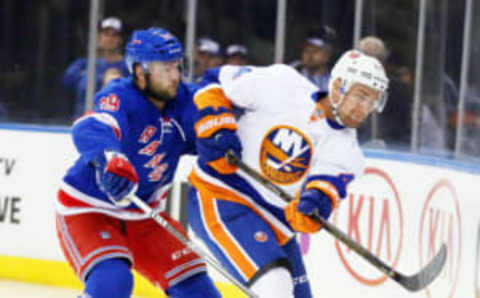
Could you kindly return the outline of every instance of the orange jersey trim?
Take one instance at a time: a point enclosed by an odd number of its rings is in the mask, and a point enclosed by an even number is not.
[[[324,193],[331,200],[332,204],[332,210],[336,208],[338,206],[339,198],[339,194],[335,186],[329,182],[321,180],[315,180],[310,182],[306,185],[306,189],[317,189]]]
[[[214,169],[219,173],[223,175],[232,174],[237,170],[237,167],[233,165],[232,165],[227,161],[225,157],[222,157],[218,159],[210,162],[207,164]]]
[[[206,138],[210,137],[215,133],[221,129],[236,130],[237,126],[235,118],[233,114],[229,113],[222,113],[218,115],[208,115],[202,118],[195,123],[194,127],[198,138]]]
[[[193,169],[188,178],[191,183],[197,190],[201,194],[220,200],[224,200],[243,205],[249,208],[259,216],[271,227],[278,242],[282,246],[287,243],[290,239],[290,237],[286,235],[269,221],[254,205],[243,198],[239,195],[229,190],[213,184],[206,181],[199,177]]]
[[[214,86],[209,86],[204,89],[200,90],[195,94],[194,98],[194,102],[198,110],[201,110],[208,107],[213,107],[214,110],[216,110],[220,107],[224,107],[231,111],[232,106],[230,100],[226,96],[221,87],[217,85],[218,86],[212,85]]]
[[[220,221],[219,216],[216,212],[215,203],[213,193],[207,192],[201,192],[199,196],[198,196],[203,206],[202,211],[203,216],[206,222],[207,227],[215,241],[219,243],[228,256],[248,280],[252,278],[257,271],[257,267],[249,258],[241,248],[229,234]]]
[[[310,117],[310,121],[312,121],[312,122],[320,120],[326,118],[327,113],[322,103],[322,100],[324,99],[320,99],[317,103],[315,108],[311,116]]]

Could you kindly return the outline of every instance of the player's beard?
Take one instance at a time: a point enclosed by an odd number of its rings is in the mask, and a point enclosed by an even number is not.
[[[174,90],[165,88],[153,88],[151,82],[150,76],[147,76],[147,82],[146,86],[145,91],[150,97],[156,101],[163,102],[167,102],[174,99],[176,97],[177,93],[178,84],[177,84],[175,89]]]

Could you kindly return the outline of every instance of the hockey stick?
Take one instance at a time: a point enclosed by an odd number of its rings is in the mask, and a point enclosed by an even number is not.
[[[443,243],[439,251],[429,264],[416,274],[408,276],[396,271],[391,267],[378,258],[335,226],[330,223],[317,214],[313,214],[312,218],[320,223],[324,229],[337,239],[343,243],[374,266],[408,290],[413,292],[421,290],[430,284],[440,273],[446,261],[447,246]],[[291,196],[276,185],[271,182],[261,174],[247,165],[241,160],[237,158],[233,152],[229,150],[225,157],[229,163],[236,166],[249,176],[267,188],[288,203],[294,199]]]
[[[158,214],[154,212],[150,206],[135,195],[129,195],[127,198],[141,209],[150,217],[155,220],[158,224],[167,230],[184,245],[189,248],[194,252],[201,257],[206,260],[206,262],[216,269],[216,270],[235,285],[249,297],[256,298],[260,298],[256,294],[244,285],[234,277],[230,274],[212,257],[206,253],[199,247],[194,243],[188,239],[167,221]]]

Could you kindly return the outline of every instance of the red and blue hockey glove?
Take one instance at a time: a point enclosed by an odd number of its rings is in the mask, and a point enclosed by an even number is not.
[[[222,129],[213,134],[211,137],[205,138],[198,138],[196,142],[197,150],[199,157],[199,162],[208,164],[218,172],[222,174],[229,174],[234,172],[236,168],[228,163],[224,158],[227,151],[232,150],[238,158],[241,158],[242,146],[238,136],[235,131],[232,130]]]
[[[116,151],[106,151],[105,154],[101,154],[98,158],[94,160],[94,164],[97,170],[97,182],[99,186],[117,206],[124,207],[128,206],[131,202],[125,197],[137,187],[139,178],[133,165],[131,164],[126,156]]]

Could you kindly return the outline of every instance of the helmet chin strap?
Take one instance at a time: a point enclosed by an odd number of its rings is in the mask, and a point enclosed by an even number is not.
[[[345,126],[341,120],[337,109],[337,105],[335,104],[333,105],[332,106],[332,112],[335,118],[335,121],[339,124],[343,126]]]
[[[345,126],[341,119],[338,111],[338,107],[344,99],[345,93],[344,87],[340,86],[340,97],[338,103],[335,103],[332,98],[332,96],[328,96],[328,98],[331,104],[332,108],[332,113],[337,123],[343,126]]]

